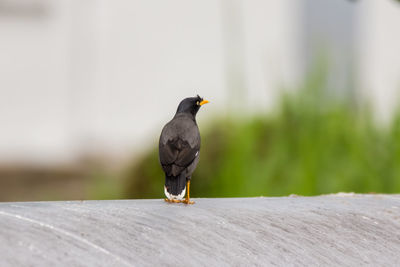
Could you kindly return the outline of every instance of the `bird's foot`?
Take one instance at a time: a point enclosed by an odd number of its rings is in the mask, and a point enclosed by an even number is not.
[[[172,203],[179,203],[183,202],[183,200],[171,199],[166,198],[165,200],[164,198],[165,202]]]
[[[193,204],[196,202],[192,201],[188,200],[190,199],[186,199],[181,201],[183,202],[182,203],[189,204]]]
[[[170,203],[178,203],[191,204],[195,204],[195,202],[194,201],[190,201],[189,199],[180,200],[176,199],[171,199],[165,198],[164,201]]]

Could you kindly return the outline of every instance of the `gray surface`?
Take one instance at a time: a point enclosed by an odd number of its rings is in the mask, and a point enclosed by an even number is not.
[[[197,199],[195,205],[173,204],[165,203],[161,200],[139,200],[19,203],[0,203],[0,266],[192,266],[196,265],[211,266],[279,265],[283,266],[338,265],[355,266],[368,264],[384,266],[400,266],[400,196],[368,195],[351,195],[342,194],[317,197],[302,197],[215,199]]]

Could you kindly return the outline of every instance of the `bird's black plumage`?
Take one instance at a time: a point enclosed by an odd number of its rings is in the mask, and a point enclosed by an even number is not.
[[[159,142],[159,158],[162,168],[165,173],[165,193],[168,199],[182,199],[186,189],[186,182],[190,180],[192,174],[196,167],[199,160],[200,144],[200,135],[196,120],[196,115],[202,104],[209,102],[198,96],[194,97],[186,98],[180,102],[176,113],[172,120],[165,125],[162,131]]]

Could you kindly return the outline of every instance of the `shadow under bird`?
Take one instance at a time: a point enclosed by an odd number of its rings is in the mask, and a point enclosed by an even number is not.
[[[195,97],[189,97],[181,101],[175,115],[171,121],[166,124],[162,130],[159,142],[159,158],[162,168],[165,173],[165,183],[164,190],[166,197],[165,202],[181,203],[192,204],[195,202],[190,201],[190,183],[191,177],[199,161],[200,145],[200,135],[196,120],[196,115],[202,105],[209,103],[198,95]],[[184,200],[184,197],[187,190],[187,195]]]

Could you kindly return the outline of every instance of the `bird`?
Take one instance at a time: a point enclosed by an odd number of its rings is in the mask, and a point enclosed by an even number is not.
[[[196,120],[196,115],[202,105],[210,102],[198,96],[185,98],[181,101],[173,118],[163,127],[159,141],[159,160],[162,168],[165,173],[165,179],[164,192],[166,197],[165,201],[171,203],[176,203],[195,204],[190,199],[190,183],[191,177],[199,161],[200,151],[200,144],[201,142],[199,129]],[[187,192],[185,199],[182,199]]]

